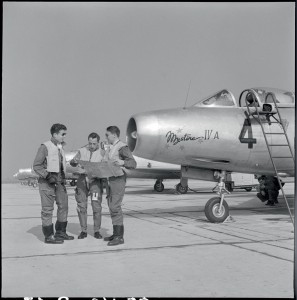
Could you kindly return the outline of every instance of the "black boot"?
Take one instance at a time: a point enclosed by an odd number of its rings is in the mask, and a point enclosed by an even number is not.
[[[53,224],[52,224],[48,226],[42,226],[42,230],[45,237],[45,243],[56,244],[61,244],[65,242],[63,240],[59,240],[54,237]]]
[[[117,225],[113,225],[113,234],[111,236],[107,237],[104,238],[104,241],[110,241],[114,238],[115,230],[115,226]]]
[[[107,245],[109,246],[113,246],[121,244],[125,243],[124,242],[123,236],[124,234],[124,226],[122,225],[114,225],[115,227],[114,238],[110,241],[109,241]]]
[[[83,231],[79,234],[78,239],[83,239],[87,237],[87,232],[83,232]]]
[[[74,238],[74,236],[70,236],[66,233],[67,221],[65,222],[56,221],[55,228],[56,229],[55,238],[61,240],[73,240]]]
[[[102,239],[102,236],[99,231],[94,233],[94,237],[97,239]]]
[[[264,205],[270,206],[274,206],[274,202],[269,200],[270,201],[266,201],[268,202]]]

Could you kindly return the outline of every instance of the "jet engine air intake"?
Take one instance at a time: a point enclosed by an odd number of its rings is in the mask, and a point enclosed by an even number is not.
[[[158,114],[153,113],[149,112],[150,113],[142,113],[134,115],[131,117],[128,123],[126,133],[126,141],[129,148],[133,153],[134,155],[139,156],[143,158],[157,160],[159,159],[156,156],[158,151],[160,150],[160,141],[161,137],[160,126],[159,122],[160,118]]]
[[[134,117],[130,118],[130,119],[128,123],[127,130],[127,143],[130,150],[132,152],[134,151],[136,146],[137,140],[137,128],[136,123]]]

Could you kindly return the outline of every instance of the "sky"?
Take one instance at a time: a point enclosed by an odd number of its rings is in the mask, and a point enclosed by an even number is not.
[[[136,113],[160,109],[183,107],[188,95],[187,106],[222,89],[229,89],[237,99],[243,89],[255,87],[274,87],[294,92],[295,74],[295,2],[234,3],[164,2],[110,2],[3,2],[2,108],[2,178],[11,177],[19,168],[31,167],[40,144],[50,139],[50,127],[55,123],[61,123],[67,126],[66,151],[75,150],[86,144],[88,133],[97,132],[103,141],[106,127],[116,125],[121,129],[121,139],[125,141],[126,126],[130,117]]]

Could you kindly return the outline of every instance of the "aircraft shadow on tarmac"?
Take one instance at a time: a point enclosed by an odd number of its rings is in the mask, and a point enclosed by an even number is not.
[[[135,195],[139,194],[140,195],[149,195],[147,194],[153,195],[151,194],[158,195],[170,195],[174,194],[183,195],[175,191],[175,189],[165,189],[161,192],[158,192],[150,188],[151,189],[143,189],[131,191],[126,189],[125,194],[131,195]],[[197,193],[205,193],[207,194],[214,193],[210,190],[206,189],[202,189],[200,190],[188,191],[187,194],[184,194],[184,195]]]
[[[266,220],[273,220],[271,221],[282,220],[291,222],[287,207],[284,200],[282,196],[279,197],[279,204],[272,207],[266,205],[262,202],[255,196],[255,198],[246,201],[236,206],[229,203],[230,214],[232,217],[233,213],[237,216],[246,216],[250,215],[255,212],[260,216],[261,214],[269,217],[264,219]],[[165,208],[158,208],[140,209],[138,208],[134,210],[128,207],[125,214],[132,216],[138,214],[145,214],[147,218],[155,218],[157,214],[157,216],[162,218],[163,214],[167,216],[163,218],[168,218],[168,214],[172,214],[171,220],[175,218],[173,217],[188,216],[193,219],[200,223],[202,222],[209,223],[205,216],[204,211],[204,202],[198,200],[197,205],[192,206],[169,206]],[[292,209],[294,206],[294,195],[288,195],[287,198],[289,205],[291,209],[291,213],[294,214],[294,210]],[[273,217],[278,214],[277,218]],[[278,216],[283,214],[283,217]],[[271,218],[268,216],[273,216]]]
[[[72,235],[74,235],[75,240],[81,231],[81,228],[79,224],[80,223],[68,223],[67,226],[67,234]],[[44,236],[42,232],[42,225],[37,225],[28,230],[27,232],[33,235],[38,239],[41,241],[44,241]],[[112,231],[101,227],[100,232],[101,233],[103,237],[108,236],[110,233]],[[88,224],[88,235],[93,236],[94,234],[93,230],[93,226],[92,224]]]

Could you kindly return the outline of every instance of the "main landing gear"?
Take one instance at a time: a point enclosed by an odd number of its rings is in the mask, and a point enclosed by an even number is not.
[[[186,186],[188,185],[184,186],[180,183],[176,185],[176,191],[181,194],[186,194],[188,191],[188,186]]]
[[[216,188],[218,188],[217,195],[218,193],[219,197],[214,197],[208,200],[208,201],[205,206],[205,214],[208,220],[213,223],[217,223],[224,222],[229,216],[229,208],[227,203],[224,199],[224,198],[226,194],[230,194],[230,192],[226,189],[225,182],[226,171],[223,171],[218,175],[220,179],[218,184]]]
[[[158,179],[158,181],[157,179],[154,186],[154,190],[158,192],[163,192],[164,188],[164,184],[162,182],[163,180],[162,179]]]

